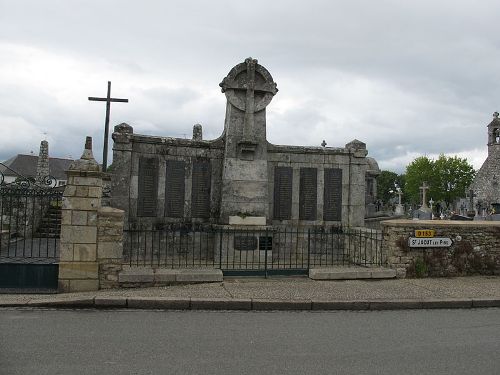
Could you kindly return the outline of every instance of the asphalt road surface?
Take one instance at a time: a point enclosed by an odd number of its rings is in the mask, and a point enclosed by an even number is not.
[[[467,374],[500,374],[500,309],[383,311],[375,312],[236,312],[105,310],[56,310],[0,309],[0,375],[23,374],[251,374]]]

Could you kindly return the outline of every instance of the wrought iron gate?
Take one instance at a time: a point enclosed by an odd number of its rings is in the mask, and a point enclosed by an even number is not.
[[[56,179],[49,177],[39,181],[19,176],[12,182],[6,184],[4,175],[0,172],[0,288],[3,292],[24,290],[24,292],[33,291],[57,291],[58,266],[59,258],[59,241],[61,221],[61,210],[62,196],[64,188],[55,186]]]

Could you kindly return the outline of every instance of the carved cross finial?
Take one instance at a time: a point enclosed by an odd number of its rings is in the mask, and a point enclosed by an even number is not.
[[[327,144],[325,140],[323,140],[321,144],[322,147],[326,147]]]
[[[493,118],[496,119],[498,119],[500,114],[496,111],[493,113]]]

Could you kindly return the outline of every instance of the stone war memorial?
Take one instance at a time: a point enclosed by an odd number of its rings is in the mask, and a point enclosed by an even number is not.
[[[363,227],[368,183],[373,193],[378,166],[374,160],[367,157],[366,145],[356,139],[342,147],[311,147],[275,145],[268,142],[266,135],[266,110],[279,90],[268,70],[253,59],[249,58],[232,68],[220,85],[227,100],[223,134],[215,140],[203,140],[201,125],[194,125],[192,140],[135,134],[131,125],[119,124],[114,130],[112,197],[111,206],[125,210],[128,223],[154,226],[160,223],[207,223],[223,225],[319,225],[335,223]]]

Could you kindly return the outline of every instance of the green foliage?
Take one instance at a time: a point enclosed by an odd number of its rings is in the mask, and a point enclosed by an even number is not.
[[[399,175],[395,172],[383,170],[377,178],[377,199],[381,200],[386,204],[392,198],[396,195],[390,191],[395,191],[395,183],[402,189],[404,195],[405,175]],[[404,201],[405,195],[402,196],[402,201]]]
[[[415,269],[415,274],[417,278],[425,277],[427,275],[428,271],[428,267],[424,260],[420,258],[417,258],[415,261],[414,265]]]
[[[460,158],[456,156],[450,157],[441,154],[437,160],[432,160],[425,156],[417,158],[407,166],[406,171],[405,191],[407,198],[411,203],[420,204],[420,188],[425,180],[430,188],[427,193],[427,201],[431,198],[436,202],[443,201],[448,205],[458,198],[465,196],[465,190],[471,184],[475,174],[473,167],[469,164],[465,158]]]

